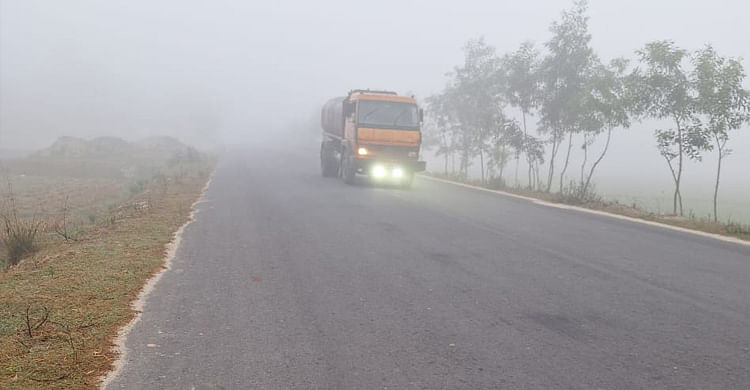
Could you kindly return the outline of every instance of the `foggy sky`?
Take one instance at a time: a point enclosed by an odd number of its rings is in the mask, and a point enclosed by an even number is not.
[[[0,0],[0,143],[7,147],[42,147],[61,134],[79,135],[173,133],[196,139],[208,132],[221,132],[221,138],[230,139],[261,128],[278,127],[285,120],[311,114],[323,100],[355,87],[387,88],[424,96],[439,91],[445,81],[444,74],[461,61],[461,47],[466,40],[482,35],[502,53],[512,50],[524,39],[542,43],[549,37],[548,27],[571,2],[558,0],[506,1],[293,1],[262,2],[230,1],[69,1]],[[684,48],[695,49],[711,41],[723,55],[750,58],[750,28],[740,19],[750,13],[750,6],[745,1],[623,1],[593,0],[590,5],[593,44],[603,58],[632,55],[633,50],[654,39],[673,39]]]
[[[42,148],[61,135],[93,136],[116,135],[131,139],[153,134],[177,135],[190,143],[213,145],[219,142],[251,142],[256,135],[284,129],[314,117],[325,100],[354,88],[390,89],[423,97],[440,91],[446,80],[445,74],[462,61],[461,47],[467,40],[482,36],[502,54],[515,49],[525,39],[540,45],[550,37],[549,26],[573,2],[558,0],[496,1],[331,1],[73,1],[0,0],[0,148]],[[750,58],[750,28],[745,19],[750,13],[749,1],[634,0],[630,1],[591,0],[589,14],[593,45],[604,61],[619,56],[634,58],[634,50],[655,39],[672,39],[682,47],[693,51],[710,42],[724,56]],[[619,132],[606,168],[612,173],[632,173],[634,160],[664,171],[654,177],[654,182],[668,181],[667,171],[656,151],[651,129],[636,125],[630,131],[633,137]],[[744,135],[736,134],[730,145],[736,151],[727,163],[728,185],[743,186],[741,178],[750,162],[750,130]],[[710,176],[713,164],[704,164],[698,175]]]

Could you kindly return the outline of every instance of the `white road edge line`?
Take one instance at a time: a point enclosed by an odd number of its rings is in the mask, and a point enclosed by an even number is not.
[[[696,235],[745,246],[750,246],[750,241],[742,240],[738,238],[700,231],[642,219],[620,215],[603,211],[589,209],[581,207],[550,202],[531,197],[511,193],[499,190],[494,190],[472,185],[435,177],[424,175],[419,175],[420,178],[467,188],[519,199],[526,200],[539,205],[561,209],[570,210],[623,220],[672,230]]]
[[[197,211],[196,205],[205,202],[204,197],[213,179],[214,171],[210,176],[203,188],[199,197],[191,206],[191,212],[186,222],[174,233],[173,238],[165,247],[166,253],[163,264],[163,268],[155,274],[148,280],[139,293],[137,298],[131,305],[132,310],[136,313],[133,319],[127,324],[118,330],[118,334],[114,342],[113,350],[119,355],[113,364],[113,368],[101,379],[99,389],[104,390],[120,373],[125,365],[128,351],[125,345],[128,335],[141,318],[146,300],[162,276],[171,268],[171,264],[176,254],[182,240],[182,235],[187,226],[194,222]]]

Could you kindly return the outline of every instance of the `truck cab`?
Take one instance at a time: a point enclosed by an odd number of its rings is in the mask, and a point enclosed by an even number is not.
[[[414,98],[386,91],[354,90],[345,97],[332,99],[323,107],[322,114],[323,139],[321,146],[321,168],[324,176],[340,176],[348,183],[354,182],[356,175],[367,175],[374,181],[394,183],[406,187],[411,186],[415,172],[425,171],[425,163],[419,160],[421,141],[421,126],[423,115]]]

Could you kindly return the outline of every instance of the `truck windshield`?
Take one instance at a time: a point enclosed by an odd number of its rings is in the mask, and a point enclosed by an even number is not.
[[[358,122],[360,125],[380,128],[390,128],[410,130],[419,130],[419,125],[418,110],[416,105],[412,103],[381,101],[372,101],[362,100],[359,102],[358,115]]]

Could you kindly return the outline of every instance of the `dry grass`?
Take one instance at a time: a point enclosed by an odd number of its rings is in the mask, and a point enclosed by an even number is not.
[[[165,246],[171,240],[174,233],[188,218],[191,204],[197,199],[210,171],[210,163],[204,162],[180,167],[179,177],[169,173],[156,175],[149,179],[140,192],[131,194],[125,184],[113,183],[110,178],[81,179],[82,188],[71,184],[67,195],[74,206],[72,214],[80,221],[81,227],[75,240],[65,240],[51,232],[46,234],[37,252],[6,272],[0,274],[0,389],[45,389],[96,388],[100,377],[109,371],[116,357],[112,351],[112,343],[119,327],[128,322],[134,314],[129,306],[146,280],[163,266]],[[26,202],[25,210],[45,196],[44,186],[30,185],[19,198]],[[63,196],[51,193],[48,186],[47,195],[51,197]],[[101,189],[94,195],[90,194],[92,188]],[[95,218],[85,218],[93,212],[97,213]]]

